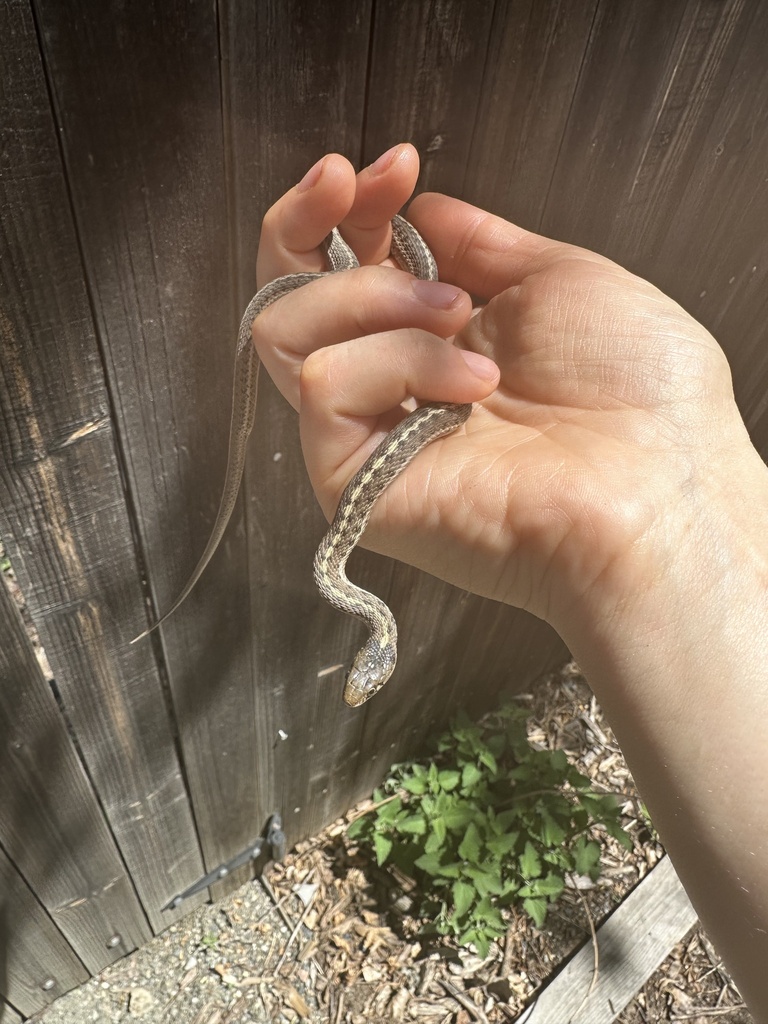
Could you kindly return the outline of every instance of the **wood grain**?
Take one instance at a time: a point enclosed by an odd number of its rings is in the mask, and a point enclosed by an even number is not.
[[[0,92],[5,97],[2,137],[3,168],[0,177],[0,417],[0,531],[55,675],[67,724],[76,737],[90,778],[145,911],[155,929],[174,920],[159,911],[170,896],[198,876],[201,868],[191,814],[160,677],[150,648],[129,648],[127,632],[140,621],[143,602],[138,563],[111,414],[112,405],[104,375],[63,167],[33,20],[26,5],[0,1],[0,35],[13,58],[0,63]],[[135,920],[134,898],[129,886],[120,890],[128,901],[123,912],[125,922]],[[126,926],[126,941],[140,937],[141,928]],[[105,869],[101,853],[94,849],[97,873]]]
[[[22,1024],[23,1018],[11,1006],[0,998],[0,1024]]]
[[[0,750],[0,844],[90,972],[95,973],[149,939],[151,934],[132,885],[49,686],[39,668],[18,610],[5,587],[0,581],[0,736],[4,737]]]
[[[580,76],[582,63],[598,5],[597,0],[575,4],[554,0],[531,0],[527,4],[503,0],[495,5],[483,71],[483,80],[474,123],[466,126],[467,134],[471,133],[471,145],[460,196],[464,199],[535,231],[539,228]]]
[[[290,840],[306,835],[342,810],[354,785],[351,769],[360,741],[361,718],[342,704],[339,674],[327,669],[351,659],[359,633],[354,622],[330,609],[317,593],[310,574],[314,552],[327,526],[308,481],[301,453],[296,415],[262,372],[256,421],[244,479],[249,541],[250,608],[247,621],[256,666],[258,776],[265,808],[281,808]],[[371,3],[344,0],[330,9],[302,0],[269,3],[230,3],[227,8],[227,42],[234,207],[237,224],[237,290],[243,308],[255,289],[254,269],[261,219],[268,207],[301,178],[309,166],[326,152],[339,151],[358,163],[362,145]]]
[[[597,250],[652,281],[678,301],[715,334],[731,362],[737,398],[758,449],[768,458],[768,405],[765,382],[768,371],[768,335],[764,298],[768,284],[768,197],[761,174],[768,160],[768,133],[765,129],[765,98],[768,93],[768,71],[764,57],[768,36],[768,8],[742,0],[640,3],[620,7],[605,2],[599,6],[542,221],[541,231]]]
[[[486,54],[491,38],[494,3],[490,0],[479,0],[471,4],[447,0],[430,0],[416,5],[405,0],[379,0],[373,20],[363,163],[370,162],[391,145],[408,140],[418,148],[422,163],[418,190],[435,189],[460,196],[471,149],[477,112],[483,94]]]
[[[597,981],[590,993],[594,970],[594,951],[591,943],[587,943],[540,994],[525,1018],[528,1024],[548,1024],[554,1020],[576,1024],[611,1024],[676,945],[696,923],[697,917],[668,857],[665,857],[622,902],[597,931],[599,954],[599,972]]]
[[[40,904],[25,881],[0,846],[0,983],[0,992],[14,1008],[26,1017],[42,1009],[58,996],[87,980],[88,974],[67,941]],[[14,1021],[13,1009],[5,1014],[6,1009],[0,1000],[0,1021],[7,1015]]]

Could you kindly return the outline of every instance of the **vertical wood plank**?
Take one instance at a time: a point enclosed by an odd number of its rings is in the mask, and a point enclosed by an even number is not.
[[[463,199],[534,230],[539,225],[568,119],[598,1],[574,3],[557,0],[500,0],[495,4],[475,122],[463,129],[472,138],[460,194]]]
[[[658,284],[714,332],[731,361],[736,392],[756,443],[768,456],[768,411],[764,383],[768,369],[765,297],[768,281],[768,240],[763,226],[768,222],[768,199],[760,171],[768,160],[768,133],[765,129],[765,99],[768,94],[768,72],[764,58],[768,37],[768,10],[741,0],[690,0],[686,3],[630,3],[619,9],[607,2],[600,5],[544,215],[542,231],[599,250]]]
[[[262,802],[283,809],[290,839],[312,832],[348,805],[351,769],[360,739],[361,719],[341,703],[340,672],[328,672],[329,667],[352,658],[358,625],[332,611],[318,595],[310,573],[314,551],[327,526],[308,481],[299,443],[297,417],[262,372],[256,421],[246,471],[251,598],[249,626],[258,667],[256,741]],[[302,177],[308,166],[327,151],[340,151],[357,164],[361,148],[371,4],[345,0],[330,7],[299,0],[254,4],[235,0],[226,5],[225,23],[237,245],[237,285],[241,308],[255,291],[254,270],[261,218],[271,204]]]
[[[110,401],[93,324],[33,20],[27,5],[1,0],[0,31],[5,50],[14,56],[0,65],[0,89],[6,114],[2,126],[0,193],[0,307],[3,311],[0,326],[0,530],[56,677],[66,715],[83,752],[85,763],[135,886],[154,929],[174,919],[159,912],[166,899],[201,873],[195,834],[160,679],[150,649],[126,646],[126,626],[135,623],[143,598],[110,414]],[[128,942],[141,933],[136,925],[126,928]]]
[[[416,5],[405,0],[378,0],[375,6],[372,40],[364,154],[366,164],[396,142],[409,140],[418,148],[422,159],[420,189],[438,189],[458,196],[461,192],[483,89],[494,9],[493,0],[477,0],[471,4],[458,0],[431,0]]]
[[[151,934],[112,837],[68,735],[50,689],[40,671],[18,611],[4,585],[0,582],[0,785],[0,843],[90,972],[95,973],[148,940]]]
[[[143,4],[141,11],[73,2],[65,19],[57,2],[39,3],[46,59],[56,88],[56,104],[79,235],[105,361],[154,604],[153,619],[168,608],[202,553],[216,514],[226,461],[236,323],[232,294],[226,157],[223,132],[217,13],[215,5],[178,1]],[[207,869],[233,857],[261,832],[265,817],[257,802],[259,774],[251,659],[243,609],[247,607],[246,544],[240,508],[219,552],[190,599],[162,630],[130,649],[127,644],[147,623],[141,602],[121,620],[120,647],[164,660],[184,765]],[[194,840],[186,835],[180,858],[197,860]],[[186,885],[203,873],[201,864],[187,876]]]
[[[88,973],[69,945],[40,905],[0,845],[0,994],[26,1017],[46,1007],[55,998],[88,979]],[[3,1020],[3,1004],[0,1000],[0,1020]]]
[[[0,1024],[22,1024],[23,1018],[6,1002],[0,997]]]

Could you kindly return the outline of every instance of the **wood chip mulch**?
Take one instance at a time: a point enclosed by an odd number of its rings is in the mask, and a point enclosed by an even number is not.
[[[419,921],[410,916],[414,882],[392,869],[378,868],[367,852],[345,836],[349,823],[372,806],[370,800],[359,805],[316,837],[299,845],[283,864],[270,868],[270,880],[279,901],[300,911],[298,963],[309,960],[316,966],[316,993],[330,1024],[369,1024],[380,1021],[420,1021],[424,1024],[463,1024],[514,1021],[565,959],[591,937],[592,932],[664,854],[648,821],[632,779],[607,722],[577,667],[572,663],[519,698],[530,708],[529,739],[535,746],[562,750],[591,781],[596,791],[619,794],[623,825],[634,841],[631,852],[604,835],[603,873],[599,880],[567,889],[539,931],[523,912],[513,911],[504,943],[495,945],[485,960],[445,939],[438,947],[419,940]],[[698,929],[674,952],[619,1019],[625,1024],[681,1020],[721,1020],[736,1024],[749,1024],[751,1019],[707,939]]]

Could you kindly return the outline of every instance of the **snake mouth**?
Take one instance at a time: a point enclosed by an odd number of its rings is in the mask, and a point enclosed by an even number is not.
[[[360,706],[366,702],[372,694],[368,694],[357,692],[353,692],[346,688],[345,689],[343,697],[344,702],[348,707],[355,708]]]
[[[345,684],[343,696],[344,703],[350,707],[359,707],[378,691],[381,684],[377,684],[369,679],[366,674],[353,666],[349,673]]]

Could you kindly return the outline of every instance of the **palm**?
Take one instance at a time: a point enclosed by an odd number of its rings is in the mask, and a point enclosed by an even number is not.
[[[495,297],[457,338],[458,343],[490,355],[502,369],[501,385],[492,396],[476,406],[465,433],[434,444],[385,495],[370,540],[376,548],[426,568],[448,581],[547,616],[552,597],[545,586],[555,559],[579,591],[586,588],[651,529],[690,474],[684,439],[701,432],[698,398],[716,379],[726,400],[731,388],[723,355],[706,331],[654,288],[603,260],[564,260]],[[446,529],[460,548],[445,544]],[[386,522],[386,534],[374,532]]]

